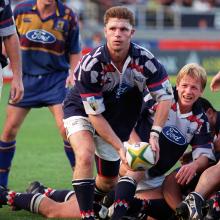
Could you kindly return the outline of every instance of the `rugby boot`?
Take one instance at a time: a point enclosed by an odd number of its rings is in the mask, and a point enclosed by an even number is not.
[[[9,190],[3,186],[0,185],[0,207],[1,209],[3,205],[7,205],[7,198],[8,192]]]
[[[202,210],[205,204],[205,203],[201,196],[198,194],[194,192],[192,192],[186,197],[184,201],[180,203],[180,204],[176,209],[176,215],[179,220],[203,220],[203,215]]]
[[[41,183],[38,181],[34,181],[30,183],[26,190],[27,193],[32,193],[34,194],[39,193],[44,194],[46,189],[48,188],[46,187]]]
[[[94,211],[95,215],[95,219],[100,220],[105,220],[109,219],[108,214],[108,208],[101,204],[96,202],[93,202]]]

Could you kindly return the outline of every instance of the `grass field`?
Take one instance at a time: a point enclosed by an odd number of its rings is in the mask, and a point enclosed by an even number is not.
[[[13,162],[12,169],[10,174],[9,185],[10,188],[18,191],[24,191],[29,181],[39,180],[49,186],[57,188],[72,188],[71,183],[72,175],[70,167],[63,150],[63,145],[54,121],[48,109],[46,108],[42,108],[40,109],[33,109],[26,119],[21,129],[17,138],[17,148],[15,158]],[[45,218],[23,211],[13,212],[7,207],[3,207],[0,211],[0,220],[39,220]],[[0,105],[0,127],[2,130],[3,123],[5,116],[5,108],[7,103],[7,99],[9,91],[9,85],[5,85],[3,91],[2,99]],[[211,93],[208,86],[203,96],[212,102],[217,109],[220,109],[220,93]]]

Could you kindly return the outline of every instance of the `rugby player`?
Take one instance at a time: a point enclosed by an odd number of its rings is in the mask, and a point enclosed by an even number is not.
[[[7,64],[7,58],[3,55],[3,51],[2,44],[2,42],[4,46],[11,65],[13,76],[11,83],[10,96],[11,102],[16,103],[22,99],[24,91],[22,80],[22,73],[21,62],[20,47],[15,25],[13,20],[11,6],[9,1],[4,0],[0,1],[0,98],[3,85],[3,69]],[[2,160],[3,160],[2,155],[0,155],[0,164]]]
[[[179,198],[175,203],[180,203],[177,209],[177,215],[181,219],[205,219],[209,220],[220,219],[220,193],[218,192],[220,184],[220,177],[219,173],[220,165],[220,161],[215,165],[210,167],[203,172],[199,179],[198,184],[196,181],[196,186],[193,192],[192,191],[181,204]],[[219,133],[220,129],[220,112],[216,111],[216,110],[211,104],[208,100],[200,100],[204,109],[209,120],[210,125],[214,138],[214,151],[217,162],[220,158],[220,137]],[[204,211],[208,206],[208,214]]]
[[[19,36],[22,53],[22,62],[23,80],[25,93],[23,99],[16,103],[10,98],[7,108],[7,113],[1,136],[0,145],[0,174],[0,185],[7,187],[8,183],[8,177],[16,146],[16,136],[25,118],[32,108],[48,107],[54,118],[64,142],[66,153],[73,168],[75,164],[72,148],[67,140],[63,123],[63,115],[62,104],[68,89],[66,87],[73,84],[73,71],[80,58],[81,52],[79,37],[79,29],[77,17],[70,8],[66,6],[59,0],[30,0],[17,4],[14,12],[14,16],[17,29]]]
[[[198,100],[205,88],[207,80],[206,71],[199,64],[191,63],[184,66],[179,72],[176,79],[176,87],[174,90],[174,99],[169,114],[168,118],[159,136],[160,155],[159,160],[156,165],[146,171],[135,171],[127,170],[120,179],[117,185],[115,195],[114,209],[112,219],[114,220],[119,219],[128,212],[130,214],[129,207],[136,205],[136,214],[143,210],[146,214],[158,219],[168,219],[173,213],[163,199],[162,185],[165,175],[163,175],[173,167],[183,154],[189,145],[192,145],[193,162],[180,168],[176,176],[177,181],[182,184],[186,184],[190,182],[197,173],[201,172],[207,168],[209,164],[209,159],[215,160],[212,150],[212,137],[209,129],[207,116],[204,113]],[[149,135],[152,130],[151,126],[154,120],[154,115],[157,108],[157,104],[148,93],[144,99],[145,101],[140,118],[135,129],[131,135],[130,142],[135,143],[141,141],[147,141]],[[145,200],[145,202],[136,199],[132,200],[134,196]],[[140,205],[139,210],[138,208],[138,202]]]
[[[134,32],[134,16],[132,12],[125,7],[117,6],[107,10],[104,16],[104,31],[106,40],[106,44],[99,47],[84,56],[75,74],[75,84],[67,96],[64,102],[64,124],[68,138],[74,150],[76,157],[76,164],[72,183],[75,191],[81,214],[81,218],[90,220],[94,219],[93,204],[94,196],[101,198],[114,187],[118,179],[118,175],[120,159],[123,163],[127,164],[125,156],[125,150],[123,146],[123,141],[127,141],[140,113],[144,90],[147,86],[154,100],[158,101],[158,106],[153,126],[155,132],[152,132],[149,141],[153,149],[158,155],[159,151],[158,136],[167,118],[173,96],[172,92],[172,88],[165,70],[162,64],[146,49],[138,45],[131,42]],[[93,177],[93,168],[94,156],[97,162],[98,174],[95,180]]]

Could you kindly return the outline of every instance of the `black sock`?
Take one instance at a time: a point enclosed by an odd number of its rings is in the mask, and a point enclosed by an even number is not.
[[[113,191],[108,192],[103,199],[103,205],[107,207],[109,207],[114,203],[115,197],[115,190],[111,190]]]
[[[127,212],[127,215],[130,216],[139,217],[140,215],[143,216],[143,215],[147,216],[147,212],[148,200],[144,200],[136,198],[134,198],[131,202],[129,208]]]
[[[121,178],[120,179],[116,187],[115,195],[114,208],[114,212],[112,218],[112,220],[117,220],[119,219],[126,214],[127,211],[130,203],[134,198],[135,193],[136,189],[136,181],[130,177],[126,176],[125,176]]]
[[[169,219],[174,213],[174,212],[168,205],[164,199],[151,199],[153,200],[149,200],[148,204],[146,210],[147,208],[147,214],[152,217],[158,219],[156,220],[160,220]]]
[[[106,194],[107,193],[98,188],[96,184],[95,183],[94,194],[94,200],[95,202],[99,202],[102,201],[102,200]]]
[[[69,190],[52,190],[50,193],[46,194],[47,197],[57,202],[63,202],[68,201],[71,196],[75,194],[76,193],[72,190],[73,191]]]
[[[36,213],[38,213],[39,206],[42,200],[45,196],[39,193],[35,194],[27,193],[17,193],[13,191],[6,192],[8,193],[4,195],[4,202],[7,202],[4,204],[8,204],[9,206],[13,206],[17,209],[22,209]]]
[[[79,206],[80,207],[81,217],[83,219],[92,220],[96,219],[94,217],[93,203],[94,199],[94,190],[95,180],[93,179],[78,179],[72,181],[72,184],[74,188]]]

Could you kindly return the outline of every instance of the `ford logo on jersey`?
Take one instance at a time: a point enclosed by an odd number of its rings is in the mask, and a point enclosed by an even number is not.
[[[165,136],[166,137],[171,141],[179,145],[184,145],[186,144],[186,140],[182,133],[175,127],[171,126],[167,126],[163,128],[162,132]]]
[[[36,29],[38,30],[33,30],[29,31],[26,33],[26,37],[31,41],[42,43],[43,43],[47,44],[46,43],[50,44],[55,42],[56,40],[55,36],[52,34],[44,30]]]

